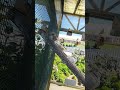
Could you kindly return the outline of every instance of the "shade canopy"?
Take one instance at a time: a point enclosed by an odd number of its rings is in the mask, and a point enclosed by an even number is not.
[[[75,15],[79,15],[82,16],[80,15],[84,16],[85,14],[85,0],[64,0],[64,6],[63,10],[64,8],[63,12],[66,13]]]

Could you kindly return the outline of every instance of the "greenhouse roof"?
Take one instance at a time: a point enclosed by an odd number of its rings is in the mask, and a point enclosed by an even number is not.
[[[63,10],[64,8],[63,12],[67,14],[77,15],[82,16],[86,15],[85,14],[85,0],[64,0],[64,6]]]

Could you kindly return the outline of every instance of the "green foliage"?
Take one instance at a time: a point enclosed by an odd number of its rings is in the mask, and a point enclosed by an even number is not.
[[[52,80],[56,80],[57,82],[64,83],[65,79],[72,74],[72,73],[66,65],[64,64],[63,63],[59,57],[60,56],[55,55],[55,59],[52,73],[52,78],[51,76]]]
[[[115,90],[120,90],[120,80],[116,81],[114,84],[113,82],[113,87],[117,89]]]
[[[102,86],[100,90],[112,90],[112,89],[106,86]]]
[[[55,55],[55,58],[53,68],[51,79],[56,81],[57,82],[64,83],[65,79],[71,75],[73,75],[73,74],[69,68],[62,62],[58,55]],[[84,72],[85,72],[85,62],[84,58],[82,59],[80,59],[76,64],[77,67]],[[74,75],[74,79],[77,79],[75,77]]]
[[[68,47],[74,47],[74,44],[72,43],[65,42],[61,45]]]
[[[111,58],[112,59],[107,59],[107,56],[106,59],[104,59],[100,57],[96,59],[96,63],[92,64],[92,68],[95,68],[92,70],[95,70],[96,68],[97,72],[100,68],[101,66],[102,68],[103,69],[99,71],[101,71],[101,75],[102,75],[100,78],[100,86],[95,90],[114,90],[112,89],[116,90],[120,90],[120,81],[119,72],[117,70],[118,67],[114,67],[110,64],[113,63],[115,63],[113,64],[117,66],[117,61],[115,59]],[[107,67],[108,65],[109,67],[110,68]]]
[[[78,69],[84,73],[85,73],[85,62],[84,58],[79,58],[81,59],[76,62],[76,67],[77,65]]]
[[[88,49],[90,48],[89,42],[88,41],[85,45],[85,48]]]

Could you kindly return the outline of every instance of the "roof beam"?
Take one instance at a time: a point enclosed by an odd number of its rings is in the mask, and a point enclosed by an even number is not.
[[[79,34],[81,34],[86,33],[81,31],[76,30],[72,30],[71,29],[72,33]],[[60,31],[68,32],[69,29],[61,28]],[[76,31],[77,31],[77,32],[76,33]]]
[[[80,20],[80,16],[78,20],[77,31],[79,28]]]
[[[63,16],[64,8],[64,0],[61,0],[61,6],[62,14]]]
[[[102,11],[104,9],[105,1],[106,0],[102,0],[101,2],[100,9]]]
[[[84,25],[83,27],[78,30],[80,31],[86,27]]]
[[[118,1],[111,6],[106,9],[105,11],[108,12],[120,4],[120,0]]]
[[[65,15],[66,17],[69,22],[73,28],[75,31],[76,29],[70,20],[66,14]]]
[[[62,13],[67,14],[80,17],[85,17],[85,15],[73,14],[74,13],[64,12]]]
[[[78,0],[76,5],[75,8],[73,15],[74,14],[75,14],[79,5],[81,0]]]
[[[88,0],[88,1],[94,9],[99,10],[99,9],[94,1],[95,0]]]
[[[120,14],[112,13],[111,12],[99,11],[92,9],[88,9],[87,8],[86,13],[88,13],[90,17],[101,18],[102,19],[113,20],[115,16],[120,16]]]

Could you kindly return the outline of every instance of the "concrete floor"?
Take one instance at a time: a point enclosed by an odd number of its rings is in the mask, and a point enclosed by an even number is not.
[[[67,87],[63,86],[59,86],[55,84],[50,83],[52,84],[50,84],[50,89],[48,90],[85,90],[85,88],[84,87],[80,89],[78,89]]]

